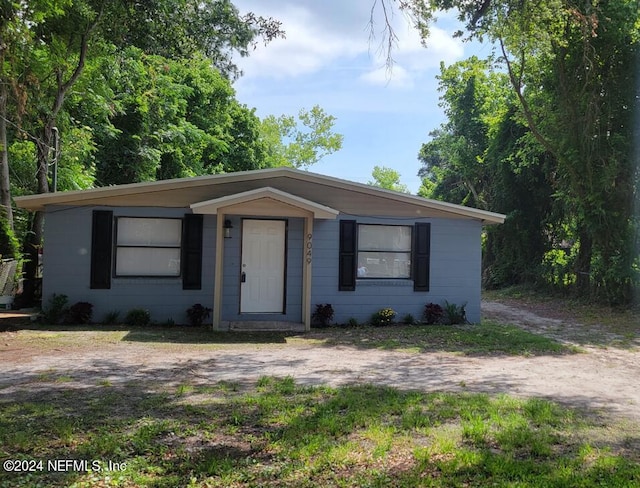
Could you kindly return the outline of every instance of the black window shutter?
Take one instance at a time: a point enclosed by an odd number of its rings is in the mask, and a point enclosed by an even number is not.
[[[203,226],[203,219],[202,215],[192,214],[185,214],[183,222],[182,263],[182,271],[183,289],[188,290],[197,290],[201,289],[202,273],[202,248]]]
[[[340,220],[339,251],[339,291],[354,291],[356,282],[356,221],[352,220]]]
[[[430,223],[416,223],[414,229],[415,236],[414,241],[413,271],[414,291],[429,291],[430,265]]]
[[[113,212],[104,210],[93,210],[92,225],[91,260],[90,279],[90,289],[110,289],[111,287],[113,223]]]

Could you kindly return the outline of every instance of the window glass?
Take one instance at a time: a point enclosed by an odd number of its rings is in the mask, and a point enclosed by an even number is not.
[[[116,263],[116,275],[121,276],[180,276],[180,248],[149,248],[123,247],[118,249]]]
[[[180,276],[181,241],[182,223],[181,219],[143,218],[119,218],[117,221],[116,276]]]
[[[138,246],[156,246],[160,247],[165,246],[179,247],[181,239],[181,220],[177,219],[143,218],[118,218],[117,245]]]
[[[359,250],[373,250],[400,251],[411,252],[411,227],[407,226],[368,225],[359,225],[358,246]]]
[[[410,278],[411,274],[411,226],[377,225],[368,225],[360,224],[358,228],[358,259],[357,278]]]

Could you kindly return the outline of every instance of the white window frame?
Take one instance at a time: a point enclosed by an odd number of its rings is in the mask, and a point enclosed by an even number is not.
[[[357,269],[356,279],[371,279],[375,280],[394,279],[406,280],[411,279],[411,267],[413,248],[412,244],[413,234],[413,225],[362,224],[358,224]],[[398,235],[398,242],[389,244],[381,243],[377,244],[369,242],[362,238],[363,234],[366,230],[373,231],[375,227],[377,231],[392,231],[396,232],[400,229],[406,229],[405,235]],[[383,267],[390,271],[384,275],[378,271]],[[407,259],[398,259],[403,257]]]
[[[137,277],[147,277],[160,278],[165,277],[176,278],[181,276],[182,233],[182,219],[176,218],[152,217],[133,217],[124,216],[116,218],[114,276],[126,278]],[[162,229],[163,224],[167,224],[164,233]]]

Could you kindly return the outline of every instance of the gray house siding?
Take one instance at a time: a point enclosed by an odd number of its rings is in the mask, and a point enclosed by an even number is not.
[[[398,314],[398,320],[408,313],[420,319],[426,303],[441,303],[445,300],[458,304],[466,303],[467,317],[472,322],[480,322],[481,248],[480,244],[481,224],[478,220],[456,219],[404,219],[349,216],[343,214],[336,220],[315,220],[313,236],[311,308],[320,303],[331,303],[335,311],[334,321],[343,323],[354,317],[360,322],[368,321],[373,313],[384,307],[392,307]],[[43,301],[45,305],[53,293],[68,295],[70,304],[80,301],[88,301],[94,305],[94,321],[101,321],[108,312],[119,311],[121,319],[132,308],[148,308],[154,321],[163,322],[171,319],[178,323],[187,323],[186,309],[196,303],[213,307],[216,233],[216,215],[205,215],[203,221],[202,286],[200,290],[183,290],[181,278],[131,278],[111,277],[111,289],[90,289],[92,211],[100,209],[111,210],[114,217],[166,217],[181,218],[190,210],[177,208],[131,207],[52,207],[47,208],[45,227]],[[429,291],[414,291],[412,279],[357,279],[355,291],[338,291],[339,229],[341,219],[355,220],[359,224],[412,225],[417,222],[431,222],[431,242]],[[284,314],[239,314],[242,220],[254,216],[225,216],[232,222],[231,239],[224,239],[222,321],[267,321],[302,322],[304,220],[300,218],[287,218],[286,305]]]
[[[472,322],[480,322],[481,268],[481,224],[476,221],[457,219],[382,219],[342,215],[336,221],[316,221],[314,225],[313,254],[312,308],[321,303],[331,303],[335,312],[334,320],[341,324],[353,317],[360,322],[368,321],[373,313],[385,307],[391,307],[397,312],[399,320],[408,313],[420,320],[426,303],[441,303],[445,300],[459,305],[466,303],[467,318]],[[355,291],[338,291],[339,225],[339,219],[354,219],[359,224],[412,225],[416,222],[431,222],[430,287],[428,292],[414,291],[412,279],[357,279]]]
[[[93,304],[93,321],[101,321],[110,311],[118,311],[122,320],[129,309],[140,308],[149,310],[153,321],[163,322],[170,319],[178,323],[187,323],[186,309],[196,303],[211,307],[215,264],[214,256],[216,225],[215,216],[205,216],[203,223],[203,263],[202,286],[201,290],[183,290],[181,278],[125,278],[111,277],[111,289],[90,289],[92,214],[95,209],[112,210],[114,217],[165,217],[182,218],[186,212],[182,209],[99,207],[50,207],[47,212],[45,222],[45,239],[43,257],[43,307],[53,294],[63,294],[69,296],[69,305],[82,300]]]

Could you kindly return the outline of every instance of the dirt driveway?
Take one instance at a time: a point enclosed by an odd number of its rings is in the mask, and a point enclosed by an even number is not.
[[[165,347],[138,342],[91,340],[91,335],[105,332],[83,332],[83,341],[74,344],[66,338],[59,347],[47,347],[46,352],[37,348],[37,342],[25,348],[13,333],[0,333],[0,362],[3,372],[0,382],[0,394],[8,396],[18,392],[36,391],[44,381],[50,389],[52,378],[60,379],[60,387],[81,389],[105,382],[121,384],[137,381],[149,381],[155,384],[214,383],[223,380],[241,383],[253,383],[262,375],[293,376],[299,383],[339,385],[361,382],[373,382],[405,389],[467,391],[543,397],[571,405],[593,409],[605,416],[610,414],[640,421],[640,352],[631,347],[623,349],[609,347],[581,346],[584,352],[579,354],[524,357],[500,356],[467,357],[450,353],[410,353],[339,346],[324,346],[313,341],[313,333],[304,340],[277,344],[227,344],[213,349],[191,344],[173,344]],[[564,319],[541,317],[530,311],[495,302],[484,302],[482,308],[486,317],[511,323],[571,343],[579,326]]]

